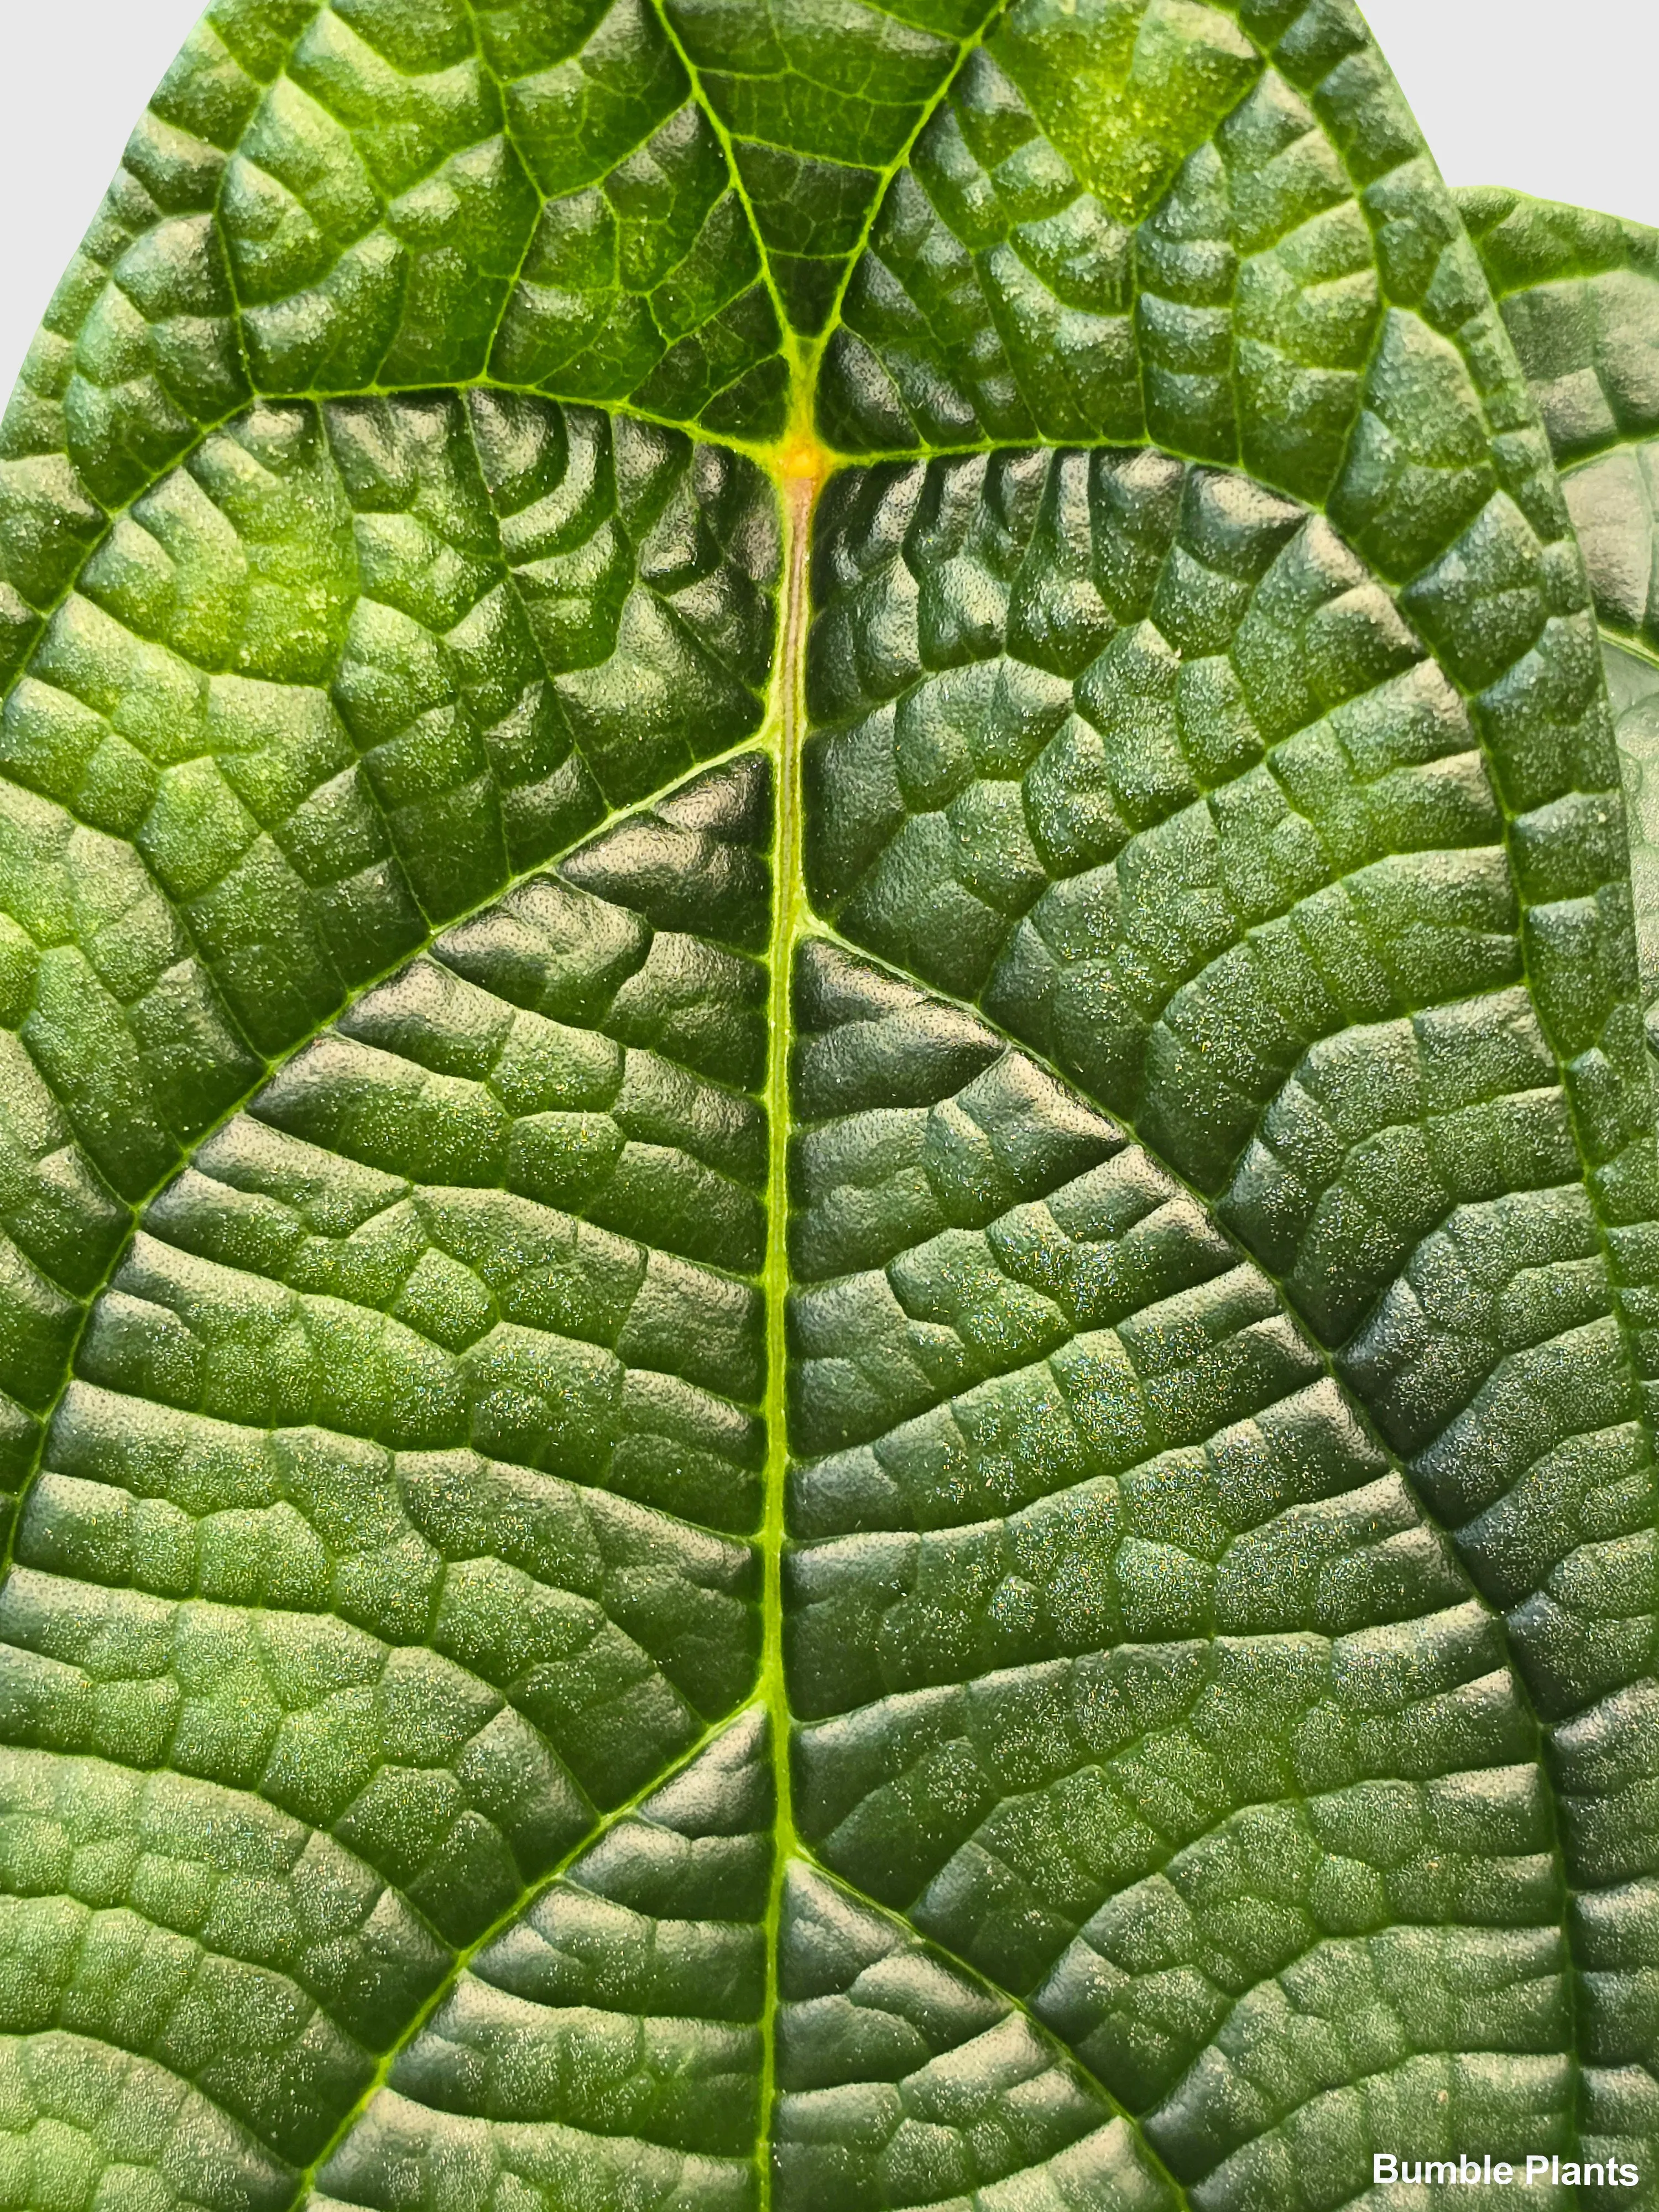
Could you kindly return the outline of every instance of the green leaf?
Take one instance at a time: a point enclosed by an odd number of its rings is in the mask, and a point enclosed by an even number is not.
[[[1648,234],[1491,194],[1453,204],[1346,0],[1014,0],[1002,9],[842,0],[217,0],[149,109],[0,428],[0,1482],[12,1516],[0,1603],[0,2171],[18,2212],[1238,2212],[1369,2203],[1382,2156],[1435,2197],[1474,2161],[1555,2158],[1536,2202],[1659,2203],[1659,1717],[1654,1593],[1659,1175],[1635,923],[1659,847],[1632,763],[1659,743],[1647,441],[1659,437],[1659,270]],[[1632,872],[1613,710],[1636,805]]]
[[[1643,997],[1652,1041],[1659,1032],[1659,782],[1653,767],[1659,735],[1659,537],[1653,498],[1659,478],[1659,234],[1635,224],[1507,191],[1478,191],[1459,196],[1562,469],[1563,489],[1591,580],[1618,733],[1627,810]]]

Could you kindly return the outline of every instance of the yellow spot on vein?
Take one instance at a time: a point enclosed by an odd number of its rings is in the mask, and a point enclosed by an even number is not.
[[[786,483],[806,484],[817,489],[829,474],[832,463],[830,453],[811,434],[795,434],[780,447],[778,458],[780,471]]]

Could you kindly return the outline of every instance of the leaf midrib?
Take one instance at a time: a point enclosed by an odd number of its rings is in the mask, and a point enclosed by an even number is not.
[[[784,588],[772,685],[775,732],[768,1053],[765,1103],[769,1122],[767,1242],[763,1284],[767,1340],[767,1380],[763,1409],[768,1440],[761,1545],[763,1583],[759,1692],[767,1712],[775,1796],[773,1863],[763,1929],[765,1969],[757,2159],[762,2212],[769,2212],[773,2191],[769,2145],[776,2084],[780,1937],[787,1862],[801,1850],[793,1814],[790,1711],[784,1657],[782,1574],[789,1468],[787,1322],[790,1279],[788,1237],[793,1026],[791,997],[795,953],[806,914],[801,765],[806,716],[805,678],[811,524],[826,471],[798,456],[797,472],[783,482]]]
[[[289,2212],[299,2212],[325,2168],[360,2123],[404,2055],[438,2014],[479,1955],[514,1925],[538,1899],[556,1887],[606,1835],[640,1814],[650,1798],[688,1771],[706,1750],[750,1711],[772,1712],[764,1683],[750,1698],[716,1722],[626,1802],[601,1816],[551,1869],[526,1884],[514,1902],[471,1942],[456,1952],[451,1966],[379,2061],[368,2083],[319,2151],[296,2175]],[[908,1919],[878,1903],[819,1857],[780,1816],[774,1828],[774,1869],[763,1935],[767,1954],[767,2010],[762,2020],[763,2074],[757,2100],[758,2127],[754,2161],[759,2176],[761,2212],[768,2212],[772,2202],[769,2124],[773,2106],[778,1941],[782,1893],[790,1863],[809,1869],[831,1887],[886,1918]],[[932,1936],[919,1938],[965,1978],[989,1990],[1030,2028],[1039,2042],[1092,2087],[1110,2112],[1128,2126],[1145,2159],[1166,2185],[1179,2212],[1189,2207],[1189,2195],[1149,2141],[1140,2118],[1122,2105],[1087,2064],[1065,2046],[1024,2000],[993,1982],[958,1954]],[[774,1757],[787,1773],[787,1741],[780,1747],[774,1728]]]

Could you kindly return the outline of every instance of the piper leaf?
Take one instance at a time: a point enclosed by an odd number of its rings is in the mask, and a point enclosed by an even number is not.
[[[12,1516],[0,1611],[0,2125],[7,2202],[35,2212],[1327,2212],[1397,2176],[1431,2190],[1541,2155],[1535,2203],[1659,2201],[1659,1705],[1653,1601],[1659,1164],[1603,624],[1627,759],[1656,704],[1647,446],[1659,433],[1658,271],[1648,235],[1487,194],[1455,207],[1346,0],[217,0],[154,101],[0,425],[0,1471]]]
[[[1521,361],[1531,382],[1562,473],[1563,487],[1591,578],[1619,738],[1629,821],[1643,996],[1654,1037],[1654,1008],[1659,999],[1659,778],[1653,765],[1659,741],[1659,542],[1653,501],[1659,459],[1659,235],[1644,227],[1504,191],[1460,195]]]

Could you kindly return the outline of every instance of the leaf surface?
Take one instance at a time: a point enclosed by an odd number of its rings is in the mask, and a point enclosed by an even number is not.
[[[0,2124],[18,2205],[459,2212],[1167,2212],[1369,2202],[1374,2160],[1559,2159],[1538,2202],[1649,2202],[1656,2159],[1653,1383],[1659,1189],[1621,775],[1651,716],[1648,441],[1659,434],[1647,235],[1486,194],[1453,204],[1353,9],[1286,0],[935,3],[219,0],[154,101],[0,425],[0,1452],[13,1515],[0,1617]]]
[[[1650,1013],[1659,993],[1659,811],[1651,763],[1659,731],[1656,579],[1659,573],[1653,489],[1659,461],[1659,236],[1642,226],[1506,191],[1479,191],[1460,196],[1549,433],[1594,590],[1620,745],[1627,809],[1644,1002]]]

